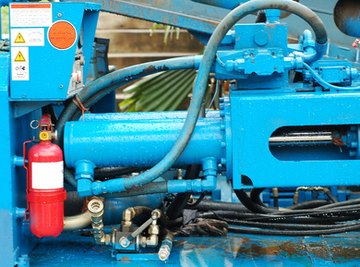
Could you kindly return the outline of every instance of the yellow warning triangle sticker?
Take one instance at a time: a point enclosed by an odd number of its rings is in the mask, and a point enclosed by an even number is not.
[[[22,53],[20,52],[22,51],[19,51],[15,59],[15,62],[26,62],[26,61]]]
[[[19,32],[15,40],[15,43],[20,44],[26,43],[25,42],[25,40],[22,34],[20,33]]]

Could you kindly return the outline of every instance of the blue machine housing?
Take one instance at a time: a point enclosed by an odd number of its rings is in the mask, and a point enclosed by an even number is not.
[[[25,57],[24,68],[28,68],[28,79],[11,79],[10,86],[10,96],[12,101],[61,101],[67,99],[79,91],[86,82],[87,75],[93,53],[93,42],[100,8],[100,4],[86,3],[51,3],[52,21],[51,25],[44,24],[44,26],[30,27],[26,25],[13,27],[11,22],[15,19],[10,16],[10,33],[17,34],[31,29],[35,29],[43,31],[43,36],[38,38],[43,38],[43,44],[32,45],[27,39],[21,46],[12,44],[12,59],[15,60],[19,49],[22,51],[27,50],[29,59]],[[72,46],[67,49],[58,49],[50,44],[48,33],[52,25],[59,21],[63,21],[71,23],[77,32],[76,40]],[[22,3],[12,3],[10,6],[10,15],[12,14],[11,10]],[[20,66],[13,65],[12,72],[16,71],[15,68]],[[18,36],[10,36],[10,40],[14,40]],[[37,4],[28,4],[36,7]],[[14,76],[13,72],[10,77]]]
[[[124,185],[134,177],[96,181],[95,168],[110,167],[150,167],[162,160],[176,141],[185,121],[187,112],[161,112],[128,114],[84,114],[80,120],[66,122],[63,143],[66,167],[75,169],[76,189],[81,197],[100,195],[113,198],[106,210],[106,221],[119,221],[122,209],[141,204],[155,208],[160,205],[166,195],[186,192],[194,194],[211,193],[222,199],[232,200],[232,189],[245,189],[269,187],[292,188],[298,186],[345,186],[358,185],[360,180],[360,112],[359,87],[342,87],[356,85],[358,80],[359,49],[348,47],[350,38],[330,29],[331,35],[338,42],[329,44],[324,59],[306,64],[304,58],[316,50],[315,42],[310,31],[305,31],[293,16],[285,17],[284,22],[293,22],[289,29],[286,23],[279,23],[280,11],[269,10],[267,23],[237,25],[224,39],[211,68],[218,80],[231,80],[229,95],[220,98],[220,111],[207,111],[198,120],[194,131],[184,151],[172,166],[177,169],[194,164],[203,167],[200,175],[192,180],[178,179],[159,177],[148,183],[153,191],[141,189],[144,194],[158,193],[151,197],[139,196],[130,200],[120,199],[130,191]],[[51,24],[41,27],[44,31],[44,44],[32,46],[11,44],[9,51],[0,51],[0,107],[2,118],[0,165],[3,175],[0,184],[3,194],[0,203],[0,241],[5,244],[0,254],[0,266],[28,266],[30,252],[39,241],[30,232],[26,212],[26,174],[23,166],[27,159],[22,142],[33,139],[36,132],[28,127],[43,114],[41,107],[57,102],[61,113],[62,103],[85,88],[94,46],[94,38],[100,5],[77,0],[81,3],[45,3],[51,6]],[[94,0],[103,4],[103,10],[180,26],[196,32],[196,36],[206,43],[215,26],[229,10],[246,1],[190,0],[162,1],[110,1]],[[47,34],[51,25],[58,21],[67,21],[75,27],[78,36],[73,46],[65,50],[56,49],[49,42]],[[304,144],[295,142],[281,143],[272,142],[273,137],[285,137],[295,129],[300,132],[330,130],[330,142],[314,141]],[[134,244],[125,249],[118,242],[112,245],[112,255],[119,260],[129,257],[142,260],[153,259],[154,254],[133,254],[139,248]],[[23,48],[29,64],[29,78],[21,80],[13,79],[14,59]],[[346,30],[356,37],[359,18],[343,20]],[[10,43],[22,30],[26,31],[35,27],[15,26],[10,24]],[[330,27],[334,26],[332,11],[318,11]],[[288,30],[294,35],[301,33],[299,44],[288,45]],[[319,1],[303,0],[317,10],[325,5]],[[127,69],[126,83],[138,74]],[[348,189],[339,194],[339,199],[351,198]],[[272,204],[271,193],[265,191],[265,201]],[[57,245],[62,246],[62,238],[77,238],[65,233]],[[9,1],[0,1],[0,5],[18,5]],[[301,82],[292,82],[297,75],[301,75]],[[286,190],[287,205],[292,203]],[[304,194],[303,199],[310,200],[312,196]],[[185,242],[184,249],[193,250]],[[136,69],[144,74],[148,69]],[[60,251],[50,256],[57,258]],[[43,3],[26,3],[35,6]],[[199,67],[195,64],[188,64],[195,68]],[[180,62],[177,67],[186,65]]]

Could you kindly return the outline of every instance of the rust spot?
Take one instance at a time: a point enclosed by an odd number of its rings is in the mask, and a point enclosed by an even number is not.
[[[317,257],[320,258],[324,259],[328,259],[330,257],[329,252],[326,246],[322,244],[314,243],[312,244],[308,244],[307,247],[307,251],[311,253]]]
[[[120,261],[129,262],[132,260],[128,257],[124,256],[120,259]]]
[[[329,248],[333,256],[334,260],[334,261],[338,261],[352,259],[359,259],[360,257],[360,248],[358,247],[331,247]]]
[[[248,255],[252,257],[269,256],[273,256],[286,253],[289,256],[298,255],[302,256],[305,255],[305,245],[304,245],[300,243],[287,242],[283,243],[277,244],[272,244],[268,246],[260,246],[256,244],[252,244],[248,247],[245,242],[243,246],[237,248],[233,248],[232,252],[241,255]]]

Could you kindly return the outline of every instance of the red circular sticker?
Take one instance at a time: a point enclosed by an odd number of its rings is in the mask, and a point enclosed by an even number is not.
[[[57,22],[56,22],[49,28],[48,35],[49,42],[56,48],[61,50],[65,50],[71,48],[75,43],[77,39],[77,33],[75,28],[70,22],[66,21],[59,21]]]

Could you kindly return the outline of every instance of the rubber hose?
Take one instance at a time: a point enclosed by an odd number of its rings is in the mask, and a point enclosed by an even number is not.
[[[355,231],[360,230],[360,223],[356,223],[354,224],[345,226],[341,228],[332,229],[316,230],[305,230],[293,231],[295,230],[289,231],[290,230],[284,231],[280,230],[258,229],[248,229],[229,226],[228,229],[229,232],[245,234],[266,235],[290,236],[312,236],[327,235],[334,234],[343,233],[351,231]]]
[[[225,220],[227,223],[235,225],[242,226],[261,228],[271,229],[282,230],[317,230],[332,229],[341,228],[345,226],[344,224],[338,225],[331,225],[309,224],[299,224],[277,223],[273,223],[265,222],[267,223],[259,222],[252,222],[241,220]]]
[[[228,211],[245,212],[249,210],[245,208],[245,207],[236,203],[226,202],[217,202],[206,200],[202,200],[196,207],[188,206],[186,207],[190,209],[195,209],[201,211],[206,211],[213,210],[217,211],[218,210]]]
[[[260,194],[266,189],[264,188],[255,188],[251,190],[250,195],[250,199],[254,202],[261,206],[266,207],[264,203],[262,201],[260,197]]]
[[[256,213],[260,213],[267,214],[274,213],[278,212],[278,210],[265,207],[258,204],[252,201],[251,199],[244,190],[234,190],[235,193],[238,198],[243,205],[249,210]]]
[[[288,209],[296,210],[303,209],[311,209],[320,207],[325,205],[329,203],[327,200],[310,200],[312,201],[307,201],[296,204],[288,207]]]

